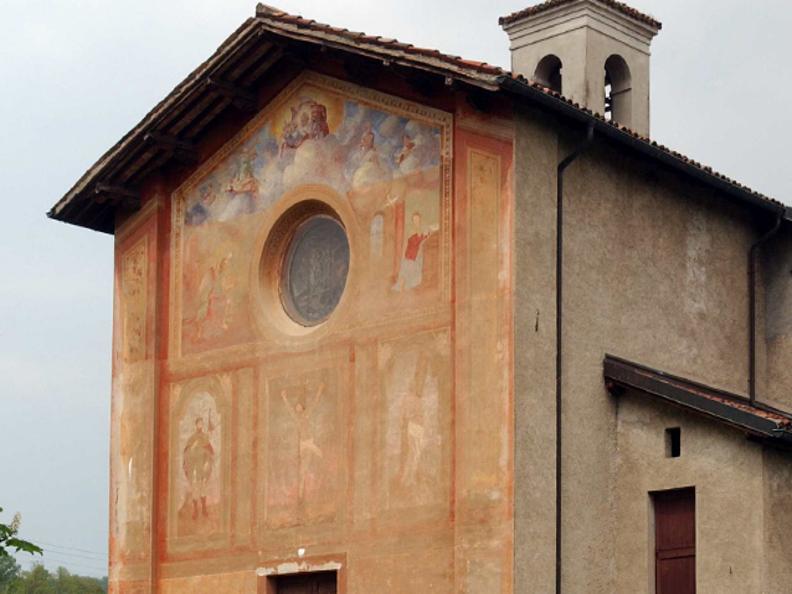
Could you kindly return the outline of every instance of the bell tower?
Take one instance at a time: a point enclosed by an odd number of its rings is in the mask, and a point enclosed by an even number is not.
[[[550,0],[501,18],[499,22],[510,38],[512,71],[541,84],[600,114],[643,135],[648,135],[650,130],[650,44],[662,26],[660,22],[622,3],[611,0]]]

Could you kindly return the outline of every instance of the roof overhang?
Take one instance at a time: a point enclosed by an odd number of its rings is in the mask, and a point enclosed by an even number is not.
[[[195,70],[92,166],[48,213],[51,218],[109,233],[114,232],[117,209],[135,210],[140,207],[142,183],[151,173],[171,162],[193,163],[197,157],[197,142],[202,132],[230,110],[251,110],[257,109],[255,92],[267,73],[285,56],[299,55],[302,48],[311,47],[320,51],[332,50],[373,62],[383,68],[396,67],[424,77],[436,77],[446,85],[457,84],[484,93],[501,93],[517,101],[536,105],[570,122],[593,126],[597,135],[703,183],[728,197],[774,215],[792,220],[792,212],[780,203],[735,182],[694,161],[614,124],[542,86],[511,74],[498,67],[387,39],[327,26],[259,4],[255,17],[247,20],[218,49],[212,56]]]
[[[603,363],[605,384],[610,394],[615,396],[630,395],[646,397],[666,403],[741,431],[751,438],[771,447],[792,451],[792,414],[756,403],[751,403],[748,399],[638,364],[607,355]]]
[[[603,117],[577,105],[550,90],[521,78],[505,75],[498,81],[502,89],[540,105],[570,121],[581,123],[581,127],[593,125],[596,136],[608,139],[621,146],[626,148],[706,185],[730,198],[780,217],[788,221],[792,221],[792,208],[785,205],[717,172],[710,167],[701,164],[681,154],[640,135],[623,126],[606,121]]]

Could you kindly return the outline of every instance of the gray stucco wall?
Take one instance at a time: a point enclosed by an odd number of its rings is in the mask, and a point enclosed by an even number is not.
[[[514,318],[515,346],[515,566],[514,591],[529,594],[553,592],[555,576],[555,335],[555,217],[557,133],[537,112],[525,112],[516,116],[515,161],[516,193],[515,198]]]
[[[792,588],[792,454],[766,450],[764,458],[764,570],[765,582],[763,591],[769,594],[787,592]]]
[[[565,583],[567,592],[619,592],[616,553],[620,474],[615,403],[605,395],[602,378],[602,356],[609,353],[730,391],[743,392],[746,384],[747,321],[746,250],[752,235],[737,208],[717,203],[718,198],[600,145],[570,168],[566,185],[566,236],[564,332],[565,390],[564,507],[577,512],[565,515],[564,531]],[[630,480],[640,481],[639,471],[652,473],[647,466],[636,466]]]
[[[747,441],[740,433],[665,405],[634,396],[624,396],[619,399],[614,513],[616,520],[616,585],[613,591],[635,594],[652,594],[654,569],[653,513],[650,492],[696,486],[697,587],[699,592],[760,593],[763,579],[763,541],[764,519],[762,500],[763,495],[762,446]],[[664,433],[666,427],[680,427],[682,453],[679,458],[666,458]]]
[[[763,463],[762,449],[732,430],[645,402],[619,403],[604,391],[602,361],[606,352],[741,395],[748,389],[747,249],[763,230],[743,207],[710,191],[600,143],[570,167],[566,175],[563,360],[563,592],[568,593],[651,592],[650,523],[649,490],[695,485],[700,501],[699,583],[702,592],[761,592],[763,557],[773,545],[764,513],[781,495],[764,473],[779,475],[792,458],[777,458],[775,468]],[[538,114],[517,113],[516,172],[516,277],[515,358],[516,365],[515,592],[552,592],[555,538],[554,413],[555,344],[554,323],[555,166],[582,138],[583,130],[567,131]],[[664,424],[682,426],[688,440],[685,455],[667,466],[662,447]],[[774,356],[768,348],[768,383],[790,359],[788,350]]]
[[[784,227],[779,235],[767,245],[763,252],[761,260],[760,277],[764,282],[764,304],[765,324],[759,326],[759,331],[766,331],[766,342],[759,346],[764,347],[765,367],[761,367],[761,357],[759,363],[759,375],[760,397],[772,404],[785,410],[792,410],[792,233],[788,227]]]

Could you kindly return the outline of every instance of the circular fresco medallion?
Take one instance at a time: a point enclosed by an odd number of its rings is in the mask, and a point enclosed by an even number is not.
[[[293,320],[305,326],[313,326],[325,321],[338,305],[345,287],[349,266],[350,253],[348,240],[345,229],[336,218],[325,215],[317,215],[303,222],[296,230],[286,250],[282,268],[281,287],[281,298],[286,311]]]

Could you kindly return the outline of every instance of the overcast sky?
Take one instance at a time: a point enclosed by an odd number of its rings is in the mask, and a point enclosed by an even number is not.
[[[0,507],[23,514],[23,535],[45,544],[47,566],[64,565],[77,572],[103,576],[106,563],[112,285],[112,237],[47,220],[44,215],[82,173],[254,11],[253,0],[137,0],[130,2],[103,0],[0,0],[0,204]],[[789,104],[792,91],[792,9],[787,0],[635,0],[634,5],[665,23],[652,49],[652,135],[658,140],[787,203],[792,203],[792,168],[786,162],[792,116]],[[284,10],[343,27],[389,37],[504,66],[509,64],[507,40],[496,18],[525,6],[531,0],[274,0]]]

